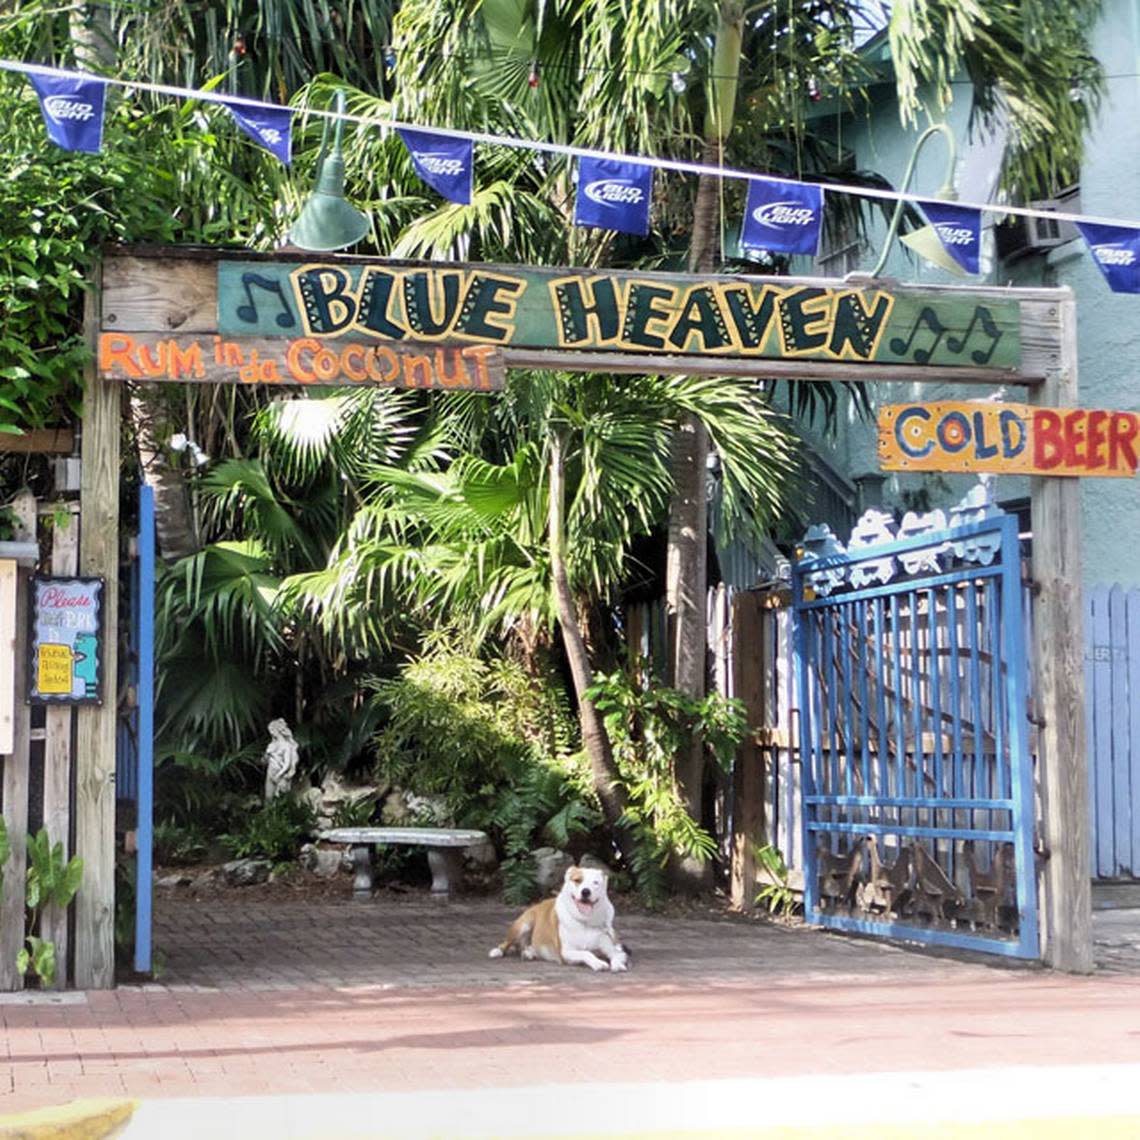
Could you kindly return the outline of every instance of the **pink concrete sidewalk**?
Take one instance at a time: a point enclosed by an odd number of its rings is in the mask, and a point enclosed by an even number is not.
[[[156,931],[166,964],[159,982],[99,993],[0,995],[0,1114],[92,1096],[156,1097],[402,1091],[430,1088],[516,1087],[548,1082],[633,1082],[979,1068],[993,1065],[1140,1063],[1140,976],[1132,969],[1131,934],[1119,933],[1107,968],[1123,971],[1080,980],[1000,961],[919,953],[884,944],[756,922],[619,914],[619,930],[635,949],[632,973],[612,974],[485,957],[513,910],[491,900],[458,900],[445,906],[420,898],[379,898],[370,903],[249,903],[240,895],[232,900],[163,899]]]
[[[2,1026],[0,1114],[91,1096],[126,1095],[141,1097],[400,1091],[428,1088],[510,1087],[580,1080],[618,1082],[978,1068],[1013,1065],[1140,1062],[1140,981],[1132,978],[1078,979],[1029,974],[995,975],[982,979],[821,983],[651,985],[628,976],[606,975],[602,986],[562,982],[467,988],[191,992],[129,987],[48,1004],[42,997],[0,1005]]]

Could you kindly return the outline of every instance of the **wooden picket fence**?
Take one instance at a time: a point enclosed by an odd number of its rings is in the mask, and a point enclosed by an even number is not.
[[[1125,590],[1119,585],[1099,585],[1087,592],[1085,617],[1087,726],[1089,742],[1090,799],[1093,877],[1098,878],[1140,877],[1140,589]]]

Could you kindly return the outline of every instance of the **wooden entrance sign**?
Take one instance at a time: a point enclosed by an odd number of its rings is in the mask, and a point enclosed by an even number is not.
[[[262,257],[205,250],[132,250],[106,259],[98,351],[98,375],[113,380],[400,387],[489,390],[502,386],[503,366],[690,374],[715,368],[718,374],[842,380],[864,378],[913,380],[917,368],[925,379],[949,382],[1038,383],[1047,365],[1039,350],[1045,291],[916,289],[891,283],[717,275],[713,276],[400,261],[289,254]]]
[[[1136,473],[1140,451],[1140,414],[1131,412],[1056,408],[982,401],[923,403],[883,406],[879,412],[879,454],[881,469],[892,471],[970,472],[1024,475],[1130,477]]]

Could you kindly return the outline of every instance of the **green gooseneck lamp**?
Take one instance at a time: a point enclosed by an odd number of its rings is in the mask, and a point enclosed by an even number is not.
[[[345,93],[337,91],[335,104],[336,118],[331,149],[327,147],[328,123],[326,119],[317,166],[317,176],[314,191],[288,233],[289,242],[301,249],[320,252],[334,251],[353,245],[362,239],[371,226],[368,216],[350,204],[344,197],[345,165],[342,147],[343,119],[345,108]]]

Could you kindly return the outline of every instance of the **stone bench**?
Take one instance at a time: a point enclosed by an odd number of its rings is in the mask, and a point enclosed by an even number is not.
[[[450,893],[453,882],[457,887],[462,879],[463,868],[462,849],[484,843],[488,837],[483,831],[426,827],[344,827],[321,832],[320,839],[330,842],[351,845],[354,869],[353,894],[356,899],[370,899],[373,888],[371,861],[371,848],[375,846],[409,845],[426,848],[432,879],[431,894],[445,899]]]

